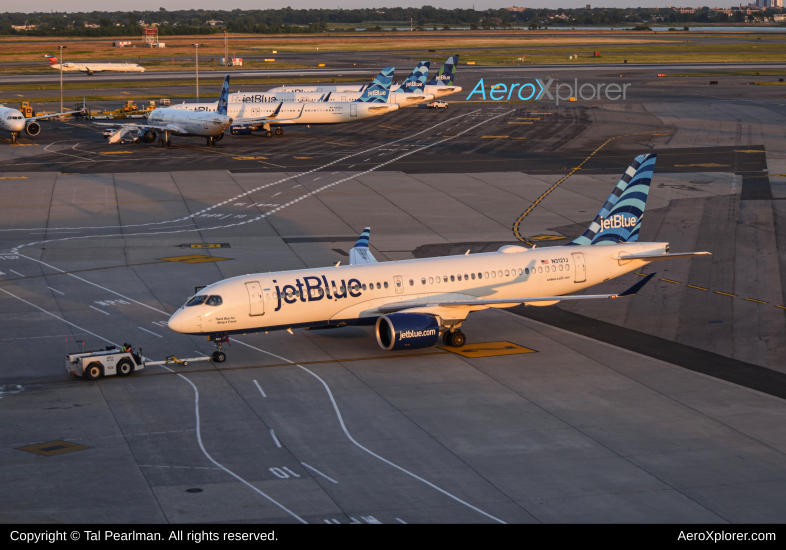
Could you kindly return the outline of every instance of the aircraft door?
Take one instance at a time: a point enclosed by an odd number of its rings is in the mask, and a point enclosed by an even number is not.
[[[404,289],[403,280],[401,276],[394,276],[395,291],[397,295],[403,293]]]
[[[203,129],[205,130],[209,130],[209,122],[207,118],[206,117],[203,121]]]
[[[342,102],[346,102],[347,101],[346,96],[341,96],[341,100]]]
[[[351,104],[350,105],[350,116],[352,117],[356,117],[357,115],[357,105],[353,103]]]
[[[573,258],[575,266],[575,272],[574,283],[581,283],[586,282],[586,267],[584,255],[583,253],[572,253]]]
[[[261,286],[259,282],[254,281],[246,283],[249,299],[250,308],[249,313],[250,316],[257,316],[264,315],[264,298]]]

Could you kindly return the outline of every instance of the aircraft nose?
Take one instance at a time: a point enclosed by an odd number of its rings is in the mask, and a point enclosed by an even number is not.
[[[170,329],[176,332],[181,333],[186,333],[190,332],[191,325],[194,324],[189,322],[188,316],[185,311],[180,310],[171,316],[167,324]]]
[[[24,130],[25,126],[25,121],[23,120],[12,120],[10,125],[12,133],[13,132],[20,132]]]

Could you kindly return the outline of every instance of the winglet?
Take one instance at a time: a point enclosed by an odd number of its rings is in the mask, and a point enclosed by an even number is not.
[[[643,279],[638,282],[623,292],[617,295],[617,297],[622,297],[627,296],[634,295],[646,284],[654,277],[655,273],[651,273]]]
[[[277,116],[278,116],[283,105],[283,102],[280,102],[278,106],[275,110],[269,117],[269,118],[273,118]]]

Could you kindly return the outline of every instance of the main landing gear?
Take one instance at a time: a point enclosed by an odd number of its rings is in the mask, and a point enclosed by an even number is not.
[[[161,144],[161,147],[165,147],[169,148],[173,147],[170,138],[170,133],[167,129],[163,131],[163,136],[159,140]]]
[[[223,343],[230,345],[228,336],[216,336],[213,341],[214,341],[217,350],[213,352],[211,356],[212,361],[216,363],[222,363],[226,361],[226,354],[223,350]]]
[[[216,146],[217,144],[218,139],[216,137],[210,136],[212,137],[207,137],[207,146]]]
[[[466,342],[466,338],[463,332],[458,329],[454,330],[448,330],[443,333],[443,341],[446,346],[455,347],[462,347]]]

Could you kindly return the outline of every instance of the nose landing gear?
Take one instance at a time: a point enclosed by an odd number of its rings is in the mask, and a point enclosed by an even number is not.
[[[11,143],[16,145],[19,134],[19,132],[11,132]]]
[[[211,356],[212,361],[216,363],[223,363],[226,359],[226,354],[223,350],[223,343],[230,345],[228,336],[217,336],[213,338],[216,347],[216,351],[213,352]]]

